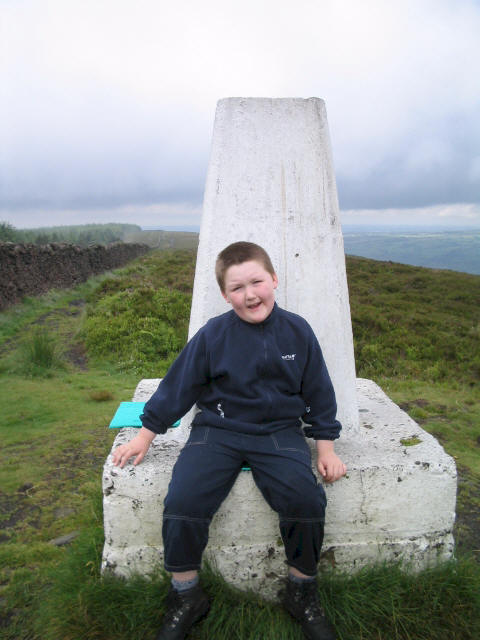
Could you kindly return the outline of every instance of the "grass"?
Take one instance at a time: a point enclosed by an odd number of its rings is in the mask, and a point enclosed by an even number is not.
[[[58,375],[53,379],[47,378],[27,379],[12,375],[0,385],[0,402],[2,406],[2,449],[0,455],[0,484],[3,490],[13,491],[26,484],[34,483],[36,493],[41,490],[41,483],[47,484],[46,490],[51,491],[50,476],[55,475],[54,482],[62,477],[62,469],[76,463],[81,474],[83,465],[87,468],[92,468],[102,460],[105,450],[111,441],[112,434],[104,430],[120,400],[131,397],[135,384],[132,378],[126,381],[125,377],[97,371],[93,373],[80,373],[76,375]],[[90,397],[99,390],[103,393],[106,384],[110,385],[111,399],[100,403]]]
[[[0,403],[2,410],[0,465],[0,638],[14,640],[153,639],[162,616],[168,580],[164,573],[125,581],[100,575],[100,559],[103,540],[100,481],[103,462],[115,436],[106,427],[119,401],[130,399],[140,378],[161,376],[180,343],[185,339],[194,263],[193,252],[152,252],[123,268],[67,291],[52,292],[38,299],[30,299],[0,315]],[[456,530],[458,560],[412,576],[398,566],[378,567],[351,575],[323,574],[319,593],[341,640],[414,640],[472,639],[480,637],[480,568],[474,557],[480,547],[480,482],[479,443],[480,407],[475,358],[478,351],[478,295],[480,278],[350,258],[347,262],[359,376],[371,377],[426,430],[433,433],[457,462],[459,472],[458,519]],[[303,637],[297,625],[276,605],[263,602],[253,594],[237,593],[208,568],[202,578],[214,603],[211,613],[189,636],[198,639],[294,640]],[[61,367],[54,365],[35,376],[21,368],[21,344],[26,344],[35,328],[49,336],[48,342],[63,358]],[[147,319],[161,319],[176,341],[167,348],[147,338]],[[125,317],[129,317],[131,355],[112,351]],[[49,540],[78,529],[83,533],[68,547],[53,546]],[[102,323],[103,335],[94,328]]]
[[[135,373],[143,377],[162,377],[185,343],[187,337],[194,263],[193,252],[180,251],[160,254],[162,259],[158,259],[158,254],[150,254],[137,263],[137,268],[127,268],[120,271],[115,277],[106,279],[90,294],[81,335],[92,358],[111,363],[112,368],[118,371]]]
[[[448,271],[437,271],[400,264],[379,262],[362,258],[348,257],[347,270],[349,286],[357,372],[362,377],[377,379],[381,377],[427,381],[433,383],[444,381],[466,384],[473,387],[480,380],[480,351],[478,347],[480,335],[479,309],[480,305],[480,276]]]
[[[9,604],[21,612],[5,638],[31,637],[47,640],[129,640],[154,638],[162,617],[169,579],[161,571],[148,578],[137,576],[127,581],[99,574],[99,565],[103,539],[100,506],[97,500],[94,521],[58,564],[49,567],[39,574],[19,572],[8,596]],[[479,610],[480,602],[480,574],[475,564],[464,558],[415,575],[404,571],[400,565],[391,565],[362,570],[352,576],[327,573],[323,575],[319,593],[323,606],[336,628],[339,640],[420,640],[443,639],[474,640],[480,632]],[[202,573],[203,585],[212,602],[209,616],[193,629],[189,637],[198,640],[299,640],[303,636],[297,624],[278,605],[259,600],[253,593],[240,593],[227,584],[207,566]],[[32,607],[36,615],[24,615]]]
[[[9,341],[21,334],[25,328],[29,329],[34,324],[41,322],[43,318],[55,316],[56,312],[62,316],[66,313],[73,316],[78,315],[78,311],[83,305],[85,299],[92,290],[96,289],[101,282],[109,277],[109,273],[93,277],[87,281],[71,289],[53,289],[41,296],[23,298],[22,303],[15,305],[0,313],[0,347],[9,346]]]
[[[52,369],[63,366],[62,358],[55,337],[44,328],[40,327],[36,327],[24,341],[21,346],[21,353],[20,370],[26,375],[34,376],[50,375]]]

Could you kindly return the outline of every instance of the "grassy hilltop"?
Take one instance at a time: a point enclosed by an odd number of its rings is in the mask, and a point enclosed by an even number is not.
[[[0,315],[0,403],[2,407],[0,466],[0,575],[0,637],[12,640],[110,640],[153,638],[162,616],[167,580],[161,572],[149,581],[141,579],[124,582],[100,576],[99,567],[103,538],[101,507],[101,469],[114,437],[106,427],[119,401],[130,399],[139,378],[162,376],[186,340],[195,260],[194,251],[153,251],[122,268],[67,291],[53,291],[39,298],[30,298]],[[395,567],[378,568],[352,576],[325,575],[321,581],[321,598],[335,624],[340,640],[473,640],[480,637],[480,462],[480,374],[479,325],[480,276],[347,257],[347,265],[358,377],[372,378],[424,428],[437,436],[448,452],[456,458],[459,471],[458,517],[456,534],[458,561],[411,577]],[[191,639],[296,640],[303,635],[280,608],[224,587],[216,575],[207,570],[204,580],[216,603],[209,617],[191,632]],[[74,541],[63,546],[59,537],[72,533]]]

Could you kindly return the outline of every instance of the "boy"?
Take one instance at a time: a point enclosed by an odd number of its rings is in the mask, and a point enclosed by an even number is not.
[[[228,493],[245,461],[250,467],[254,480],[270,506],[279,514],[280,528],[289,567],[284,606],[301,624],[306,637],[312,640],[330,640],[336,637],[320,608],[316,588],[316,570],[322,543],[326,502],[325,492],[312,472],[310,450],[302,431],[300,416],[308,423],[304,434],[316,440],[318,470],[326,482],[334,482],[346,473],[346,467],[334,451],[333,440],[338,438],[341,426],[337,420],[335,395],[320,348],[311,328],[302,317],[279,308],[274,301],[278,280],[268,255],[260,246],[247,242],[235,242],[218,254],[215,269],[220,291],[233,310],[209,320],[186,345],[145,407],[140,432],[131,442],[118,447],[113,454],[114,464],[123,467],[133,455],[135,464],[140,464],[156,434],[163,433],[196,402],[199,410],[193,421],[189,438],[177,459],[164,503],[163,532],[166,570],[172,572],[172,583],[168,599],[169,606],[156,640],[182,640],[196,621],[208,612],[208,601],[199,584],[198,573],[211,519]]]

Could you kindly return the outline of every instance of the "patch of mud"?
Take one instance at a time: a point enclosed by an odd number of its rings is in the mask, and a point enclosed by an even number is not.
[[[36,488],[34,484],[27,482],[18,487],[14,493],[10,494],[0,491],[0,543],[9,541],[17,535],[20,530],[30,527],[41,531],[44,526],[48,527],[50,522],[49,507],[53,507],[54,519],[67,518],[75,513],[76,509],[75,505],[68,502],[63,504],[65,499],[78,493],[78,486],[79,470],[82,471],[82,485],[85,481],[84,475],[95,478],[101,483],[101,476],[105,455],[106,446],[100,446],[97,451],[90,451],[95,442],[89,439],[81,443],[77,449],[65,450],[60,456],[49,460],[49,471],[41,477],[42,493],[41,500],[36,494]],[[46,485],[50,490],[45,494]]]
[[[69,307],[49,311],[39,316],[35,321],[24,328],[14,337],[4,342],[0,348],[0,357],[4,357],[17,347],[20,340],[31,331],[32,327],[43,327],[48,331],[53,333],[61,345],[60,350],[61,358],[72,365],[79,370],[84,371],[88,370],[88,359],[85,347],[83,343],[79,342],[74,330],[61,331],[62,325],[62,317],[75,316],[80,316],[83,312],[85,305],[85,300],[77,299],[69,302]]]
[[[82,309],[85,305],[85,300],[81,299],[74,299],[76,300],[72,300],[69,302],[69,306],[78,307],[82,307]]]
[[[57,336],[65,346],[62,352],[63,358],[77,368],[84,371],[88,370],[88,360],[85,347],[81,342],[75,341],[74,332],[68,332],[61,335],[57,333]],[[80,299],[76,299],[69,302],[68,308],[58,309],[45,314],[37,319],[36,324],[46,326],[47,328],[57,332],[61,323],[60,316],[78,316],[82,314],[85,306],[85,300]]]
[[[412,401],[403,403],[399,405],[402,410],[407,411],[413,407],[418,407],[423,408],[429,405],[430,404],[428,400],[420,398]]]
[[[74,343],[69,349],[64,352],[64,357],[72,364],[77,368],[85,372],[88,368],[88,360],[85,348],[82,343]]]
[[[37,529],[40,527],[41,507],[32,503],[29,493],[33,487],[30,485],[28,489],[23,491],[21,486],[15,495],[10,495],[0,492],[0,542],[8,541],[15,530],[25,525],[31,526]]]
[[[402,410],[408,413],[413,409],[418,408],[423,409],[430,406],[430,411],[437,411],[439,414],[429,413],[428,417],[414,417],[415,421],[420,425],[422,425],[433,419],[441,421],[445,419],[444,415],[447,410],[447,406],[439,404],[435,405],[425,399],[419,398],[411,401],[400,403],[399,406]]]
[[[84,471],[89,470],[101,476],[102,470],[106,455],[102,442],[98,452],[92,452],[88,450],[82,450],[80,446],[92,446],[91,442],[81,444],[78,449],[65,450],[58,459],[52,458],[50,471],[45,475],[44,479],[48,482],[55,483],[56,490],[62,489],[66,483],[77,477],[79,468]]]

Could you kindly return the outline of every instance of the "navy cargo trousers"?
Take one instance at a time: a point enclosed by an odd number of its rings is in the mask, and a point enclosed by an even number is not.
[[[326,498],[324,490],[312,471],[310,449],[300,428],[289,427],[272,434],[254,435],[205,426],[194,426],[175,464],[164,504],[163,523],[163,535],[166,571],[177,572],[200,569],[202,554],[208,542],[208,531],[211,520],[232,487],[245,462],[250,468],[255,482],[270,507],[278,513],[280,531],[285,548],[287,564],[310,576],[315,576],[323,539]]]

